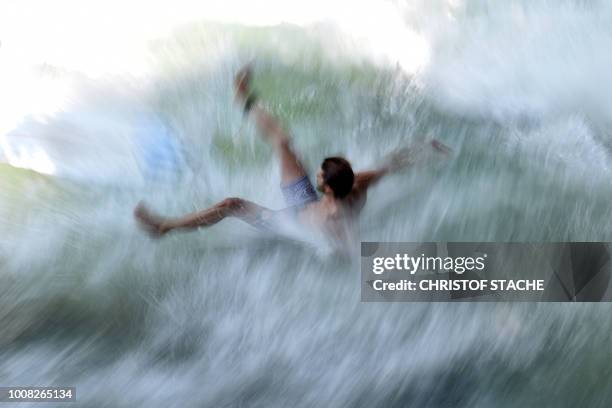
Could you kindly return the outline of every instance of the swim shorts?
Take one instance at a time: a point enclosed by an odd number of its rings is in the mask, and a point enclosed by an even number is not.
[[[295,218],[296,213],[307,204],[318,200],[317,194],[307,175],[304,176],[281,188],[288,207],[279,211],[264,210],[259,213],[251,224],[259,229],[271,231],[278,231],[282,227],[283,223]]]
[[[289,207],[295,207],[299,209],[307,204],[318,200],[317,194],[307,175],[306,175],[285,186],[281,186],[282,191],[286,202]]]

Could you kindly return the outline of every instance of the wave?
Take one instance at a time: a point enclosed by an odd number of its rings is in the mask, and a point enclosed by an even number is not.
[[[462,304],[360,304],[357,268],[350,260],[335,259],[304,242],[268,237],[233,219],[196,233],[152,241],[134,226],[131,209],[142,198],[160,212],[176,215],[207,206],[228,196],[241,196],[272,208],[283,207],[276,161],[232,100],[231,77],[241,64],[254,59],[255,85],[261,96],[288,125],[307,166],[314,172],[325,155],[345,154],[358,170],[371,167],[393,149],[435,136],[454,148],[452,160],[418,166],[382,182],[371,194],[360,224],[362,241],[609,241],[612,237],[608,84],[609,6],[602,2],[538,2],[422,1],[399,4],[402,28],[387,31],[390,36],[410,32],[410,42],[423,51],[416,60],[401,56],[412,51],[397,41],[378,53],[371,50],[382,37],[362,48],[358,40],[368,30],[352,31],[328,21],[258,27],[202,22],[188,24],[147,42],[146,70],[87,76],[86,67],[59,59],[37,74],[42,82],[63,83],[66,98],[35,113],[24,108],[0,138],[5,158],[29,168],[39,150],[53,166],[49,176],[2,165],[0,201],[0,373],[7,384],[75,384],[80,405],[87,406],[434,406],[601,405],[612,397],[605,381],[592,378],[591,373],[604,373],[612,360],[606,343],[611,323],[606,305]]]

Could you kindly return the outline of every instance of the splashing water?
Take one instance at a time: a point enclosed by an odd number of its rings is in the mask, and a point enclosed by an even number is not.
[[[231,75],[246,61],[255,61],[255,88],[291,129],[296,146],[313,172],[325,155],[345,154],[357,169],[367,168],[392,149],[434,136],[455,148],[454,158],[438,166],[419,166],[382,182],[370,195],[360,226],[363,241],[591,241],[612,239],[610,168],[612,56],[606,52],[612,38],[612,7],[604,2],[550,1],[441,1],[326,3],[297,7],[284,2],[262,8],[246,2],[214,7],[209,3],[120,7],[118,1],[90,8],[65,0],[54,7],[24,2],[23,10],[36,9],[44,19],[21,19],[16,4],[2,14],[0,58],[2,83],[0,133],[0,193],[0,384],[77,386],[78,406],[503,406],[608,406],[612,398],[606,377],[612,358],[607,346],[612,322],[606,304],[360,304],[358,268],[352,262],[331,258],[321,247],[265,235],[231,219],[212,228],[153,242],[134,226],[131,209],[142,197],[160,212],[176,215],[208,206],[228,196],[240,196],[272,208],[283,207],[276,161],[232,100]],[[28,30],[48,33],[38,42]]]

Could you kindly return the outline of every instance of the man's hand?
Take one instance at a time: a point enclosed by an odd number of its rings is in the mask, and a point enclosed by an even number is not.
[[[448,155],[452,153],[452,149],[436,139],[432,139],[431,144],[434,149],[439,152],[443,154]]]
[[[400,149],[388,156],[388,160],[386,169],[390,172],[394,172],[403,169],[403,168],[416,163],[420,158],[425,159],[427,145],[431,145],[436,153],[439,153],[448,156],[452,153],[452,149],[436,139],[433,139],[426,144],[418,146],[400,148]]]

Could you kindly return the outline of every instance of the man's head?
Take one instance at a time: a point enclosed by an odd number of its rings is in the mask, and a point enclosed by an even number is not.
[[[344,198],[351,192],[354,181],[354,174],[350,164],[346,159],[339,157],[329,157],[323,160],[320,170],[317,174],[317,189],[324,193],[333,193],[335,198]]]

